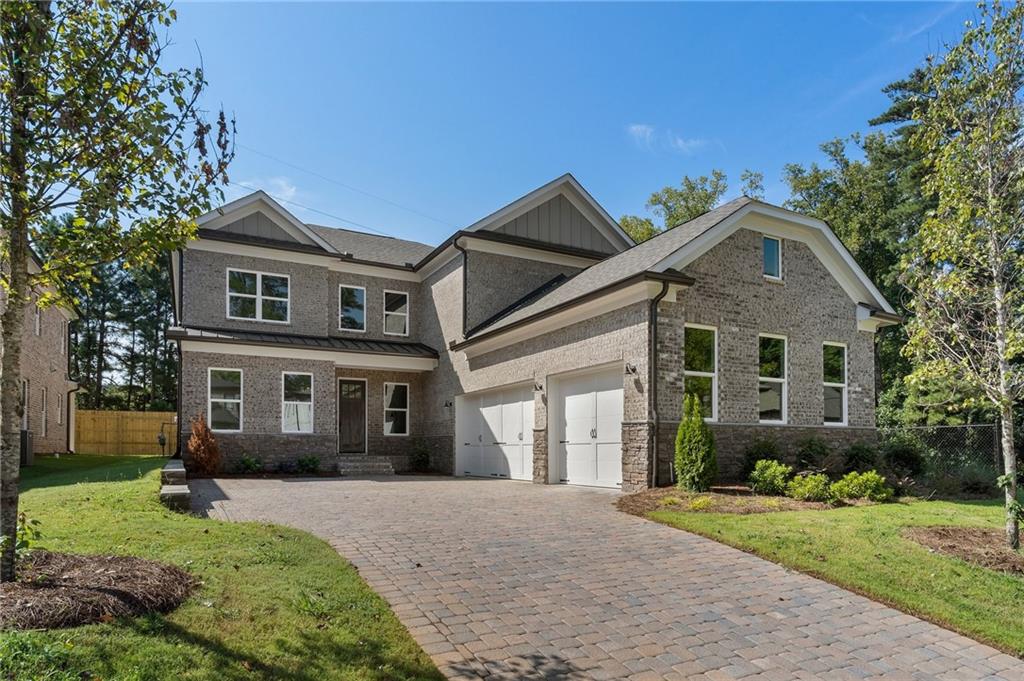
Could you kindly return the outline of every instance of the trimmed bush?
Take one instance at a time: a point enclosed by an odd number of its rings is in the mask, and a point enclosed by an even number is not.
[[[830,491],[833,497],[837,499],[866,499],[877,502],[889,501],[893,496],[893,489],[887,485],[885,478],[875,471],[871,470],[863,473],[853,472],[849,473],[839,480],[831,484]]]
[[[242,473],[257,473],[262,471],[263,467],[260,460],[249,456],[243,456],[238,463],[238,470]]]
[[[422,473],[426,472],[430,470],[430,455],[429,448],[425,440],[421,438],[417,438],[413,441],[411,452],[409,456],[409,462],[410,468],[413,472]]]
[[[677,433],[675,443],[675,466],[677,478],[677,486],[683,489],[700,492],[709,490],[717,474],[717,458],[713,436],[701,413],[700,400],[694,395],[689,394],[684,397],[682,418]]]
[[[796,455],[797,455],[796,464],[798,470],[819,469],[823,468],[832,452],[831,448],[825,440],[819,437],[810,437],[801,441],[798,445]]]
[[[768,495],[780,495],[785,493],[788,482],[793,472],[792,467],[771,459],[763,459],[756,462],[754,470],[749,479],[749,485],[755,493]]]
[[[893,471],[907,475],[914,476],[921,475],[925,471],[926,458],[923,444],[916,438],[909,434],[899,433],[884,443],[881,449],[883,459],[888,468]]]
[[[320,468],[320,460],[318,456],[310,456],[302,457],[298,459],[296,467],[298,472],[308,474],[316,474]]]
[[[767,460],[782,461],[782,455],[777,440],[770,438],[760,438],[753,441],[744,451],[744,464],[741,473],[744,479],[748,479],[755,467],[757,462],[761,460]]]
[[[846,451],[845,456],[844,472],[849,472],[856,471],[861,472],[875,469],[878,464],[878,453],[876,449],[868,443],[861,442],[852,444]]]
[[[829,481],[828,477],[823,474],[812,474],[808,475],[799,475],[790,480],[786,489],[787,496],[796,500],[805,501],[826,502],[831,499]]]
[[[221,457],[217,442],[205,419],[201,414],[191,418],[191,433],[188,443],[188,447],[191,457],[190,463],[194,473],[207,476],[215,474],[220,469]]]

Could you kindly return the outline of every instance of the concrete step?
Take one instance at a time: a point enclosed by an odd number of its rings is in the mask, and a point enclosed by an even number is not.
[[[191,507],[191,496],[189,487],[185,484],[177,485],[170,485],[166,484],[161,486],[160,495],[160,499],[163,504],[172,510],[181,511],[188,511]]]
[[[368,476],[381,476],[394,475],[394,470],[391,461],[385,457],[362,456],[354,456],[341,458],[338,463],[338,472],[343,476],[353,477]]]
[[[161,475],[161,482],[165,485],[181,485],[186,484],[187,476],[183,462],[179,459],[172,459],[162,468]]]

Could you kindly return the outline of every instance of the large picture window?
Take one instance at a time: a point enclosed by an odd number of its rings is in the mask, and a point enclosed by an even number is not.
[[[360,332],[365,331],[365,288],[361,287],[340,285],[339,290],[339,319],[338,326],[339,330],[354,331]]]
[[[759,335],[759,421],[770,423],[782,423],[786,422],[787,394],[787,363],[786,338],[781,336],[767,335]]]
[[[289,323],[289,290],[290,279],[288,275],[282,275],[231,269],[227,269],[227,318],[282,323]]]
[[[243,377],[242,371],[237,369],[210,368],[208,374],[208,389],[209,409],[208,419],[211,430],[225,432],[237,432],[242,430],[242,411]]]
[[[407,293],[394,291],[384,291],[384,334],[391,335],[407,336],[409,332],[409,297]]]
[[[403,436],[409,434],[409,385],[402,383],[384,383],[384,435]]]
[[[684,393],[696,395],[699,399],[704,417],[711,420],[717,419],[717,357],[716,328],[697,325],[686,325],[684,329]]]
[[[293,433],[313,433],[313,374],[306,373],[284,372],[282,376],[282,432]]]
[[[824,424],[842,425],[846,423],[847,413],[847,381],[846,346],[839,343],[830,343],[826,342],[823,346],[823,392]]]
[[[782,276],[781,264],[782,250],[782,244],[780,239],[764,236],[763,239],[763,273],[766,278],[777,280],[781,280]]]

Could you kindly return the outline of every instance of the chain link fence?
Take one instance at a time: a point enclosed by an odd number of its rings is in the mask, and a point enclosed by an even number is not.
[[[903,467],[911,471],[911,477],[922,486],[943,495],[999,495],[996,480],[1003,472],[1002,454],[1000,447],[1000,432],[998,424],[972,424],[955,426],[930,426],[887,428],[879,431],[887,452],[902,451],[909,464]]]

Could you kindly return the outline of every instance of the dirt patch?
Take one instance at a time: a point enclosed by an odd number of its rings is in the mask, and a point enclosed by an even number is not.
[[[192,575],[174,566],[129,556],[86,556],[35,550],[19,564],[18,582],[0,585],[0,628],[47,629],[75,626],[156,612],[169,612],[181,604],[198,585]]]
[[[957,527],[938,526],[934,527],[915,527],[904,530],[904,536],[938,553],[956,557],[975,565],[1019,576],[1024,576],[1024,555],[1011,549],[1007,546],[1004,532],[1000,529],[973,527]]]
[[[740,486],[714,487],[708,493],[695,493],[685,492],[675,488],[658,488],[620,497],[617,503],[619,510],[639,516],[645,516],[652,511],[659,510],[744,514],[799,510],[825,510],[833,507],[825,503],[799,501],[786,497],[755,495],[748,488]]]

